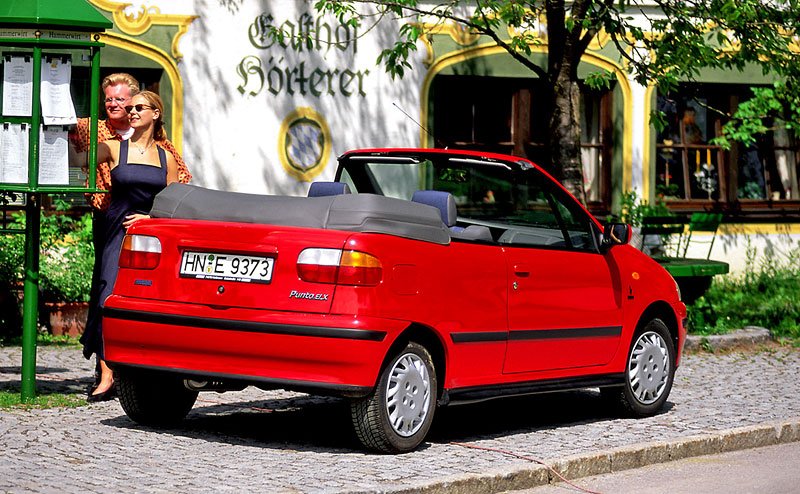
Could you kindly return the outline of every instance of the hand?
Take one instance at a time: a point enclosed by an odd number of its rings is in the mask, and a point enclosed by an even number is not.
[[[126,216],[123,222],[123,226],[126,230],[135,222],[140,219],[146,218],[150,218],[150,215],[138,213],[134,213]]]

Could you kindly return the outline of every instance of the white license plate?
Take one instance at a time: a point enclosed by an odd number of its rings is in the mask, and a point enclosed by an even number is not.
[[[198,252],[184,251],[179,272],[181,276],[199,279],[205,279],[244,282],[269,283],[272,276],[274,261],[272,257],[242,255],[234,254]]]

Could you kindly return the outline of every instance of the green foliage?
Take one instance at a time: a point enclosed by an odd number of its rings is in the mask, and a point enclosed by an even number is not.
[[[22,280],[22,268],[24,264],[24,235],[18,234],[0,234],[0,340],[9,336],[21,333],[22,322],[20,307],[18,301],[16,288]],[[19,228],[19,224],[15,221],[9,228]]]
[[[587,86],[592,89],[598,90],[599,89],[610,89],[615,77],[613,73],[605,71],[599,72],[594,72],[587,75],[584,81]]]
[[[688,308],[690,331],[697,334],[717,334],[724,333],[747,326],[758,326],[770,329],[777,337],[800,341],[800,248],[794,250],[781,260],[771,253],[767,253],[759,259],[754,248],[748,246],[746,251],[747,267],[740,276],[715,277],[711,286],[707,292]]]
[[[55,203],[55,210],[42,213],[40,228],[41,242],[39,268],[40,272],[39,281],[41,300],[45,302],[88,302],[91,288],[91,279],[94,262],[94,251],[92,239],[92,217],[87,214],[76,218],[66,212],[70,205],[66,202],[56,198]],[[25,234],[0,234],[0,301],[2,305],[0,313],[0,336],[18,334],[21,323],[19,315],[20,311],[16,299],[16,289],[24,280],[25,248]],[[15,213],[9,228],[25,230],[24,213]]]
[[[43,220],[42,235],[42,250],[40,260],[40,290],[45,301],[88,302],[91,289],[91,280],[94,263],[94,249],[92,239],[92,222],[90,214],[84,215],[76,220],[66,215],[54,214],[47,222],[48,231],[45,230],[45,224]]]
[[[658,195],[655,203],[651,205],[645,200],[640,200],[635,190],[631,190],[623,193],[621,203],[621,208],[619,221],[629,224],[634,227],[641,226],[643,217],[656,216],[669,216],[672,214],[667,207],[663,199],[663,194]]]
[[[776,81],[772,87],[762,88],[752,88],[752,98],[739,104],[735,113],[730,120],[724,125],[722,135],[710,141],[728,150],[733,140],[749,146],[755,143],[758,136],[778,128],[782,128],[796,135],[800,134],[800,93],[792,89],[791,81]]]
[[[377,63],[384,63],[387,71],[393,78],[397,77],[401,78],[404,76],[406,68],[410,69],[412,67],[408,60],[410,53],[417,50],[416,42],[422,34],[422,31],[417,24],[406,24],[400,27],[401,40],[397,41],[393,48],[383,50],[377,59]]]
[[[40,326],[36,335],[37,347],[47,346],[58,347],[82,347],[78,337],[66,335],[54,335],[47,331],[46,327]],[[0,348],[4,347],[18,346],[22,345],[21,331],[17,331],[17,333],[11,336],[5,337],[0,336]]]
[[[735,73],[748,68],[760,68],[763,74],[774,77],[777,81],[772,88],[754,88],[752,100],[741,103],[724,127],[722,136],[717,137],[712,143],[728,148],[734,140],[749,146],[757,137],[779,126],[796,133],[800,119],[800,89],[796,82],[800,73],[796,46],[798,29],[800,25],[800,7],[797,2],[764,2],[760,0],[703,0],[696,2],[686,2],[682,0],[655,0],[664,15],[652,21],[652,27],[646,31],[629,30],[628,34],[648,57],[630,57],[628,61],[636,80],[643,84],[657,83],[662,92],[667,93],[674,90],[679,80],[693,80],[703,68],[723,69]],[[660,122],[657,118],[652,120],[658,129]],[[784,119],[776,124],[776,116]],[[618,35],[612,33],[613,39],[619,39]]]
[[[24,263],[24,249],[25,237],[21,234],[0,234],[0,283],[10,284],[14,282],[22,280],[22,266]],[[16,220],[12,226],[15,228],[19,227]]]
[[[385,19],[389,22],[399,21],[397,40],[392,47],[383,50],[376,61],[393,77],[404,77],[406,69],[412,68],[407,59],[417,48],[417,41],[428,34],[425,29],[444,22],[453,22],[473,32],[486,36],[509,53],[520,63],[541,76],[547,72],[533,63],[526,57],[532,53],[531,46],[543,43],[535,29],[530,29],[537,24],[539,17],[544,11],[544,7],[534,2],[505,1],[489,0],[477,3],[460,0],[454,0],[433,4],[410,0],[381,1],[377,0],[317,0],[314,5],[317,12],[333,14],[341,24],[352,26],[368,25],[368,29]],[[583,20],[566,17],[563,22],[578,34],[586,24]],[[514,29],[514,35],[508,36],[509,28]],[[425,24],[420,21],[425,17],[430,23]]]

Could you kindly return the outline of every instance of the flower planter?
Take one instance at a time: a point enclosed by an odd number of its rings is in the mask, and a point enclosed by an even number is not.
[[[89,304],[85,302],[62,302],[60,303],[47,303],[44,305],[48,308],[51,332],[54,336],[65,335],[76,337],[82,334],[86,324],[88,313]]]

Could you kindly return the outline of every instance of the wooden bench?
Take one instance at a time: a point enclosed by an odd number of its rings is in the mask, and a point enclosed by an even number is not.
[[[709,287],[713,276],[729,273],[729,266],[726,262],[711,260],[710,256],[718,228],[722,220],[722,213],[694,213],[688,220],[682,217],[664,216],[645,217],[641,228],[642,250],[652,249],[654,245],[661,247],[661,252],[656,252],[651,256],[670,273],[679,285],[684,302],[691,303],[704,294]],[[686,258],[690,244],[707,243],[708,247],[705,259]],[[697,232],[710,233],[710,240],[699,239],[692,235]],[[658,236],[658,243],[648,243],[648,237]]]

